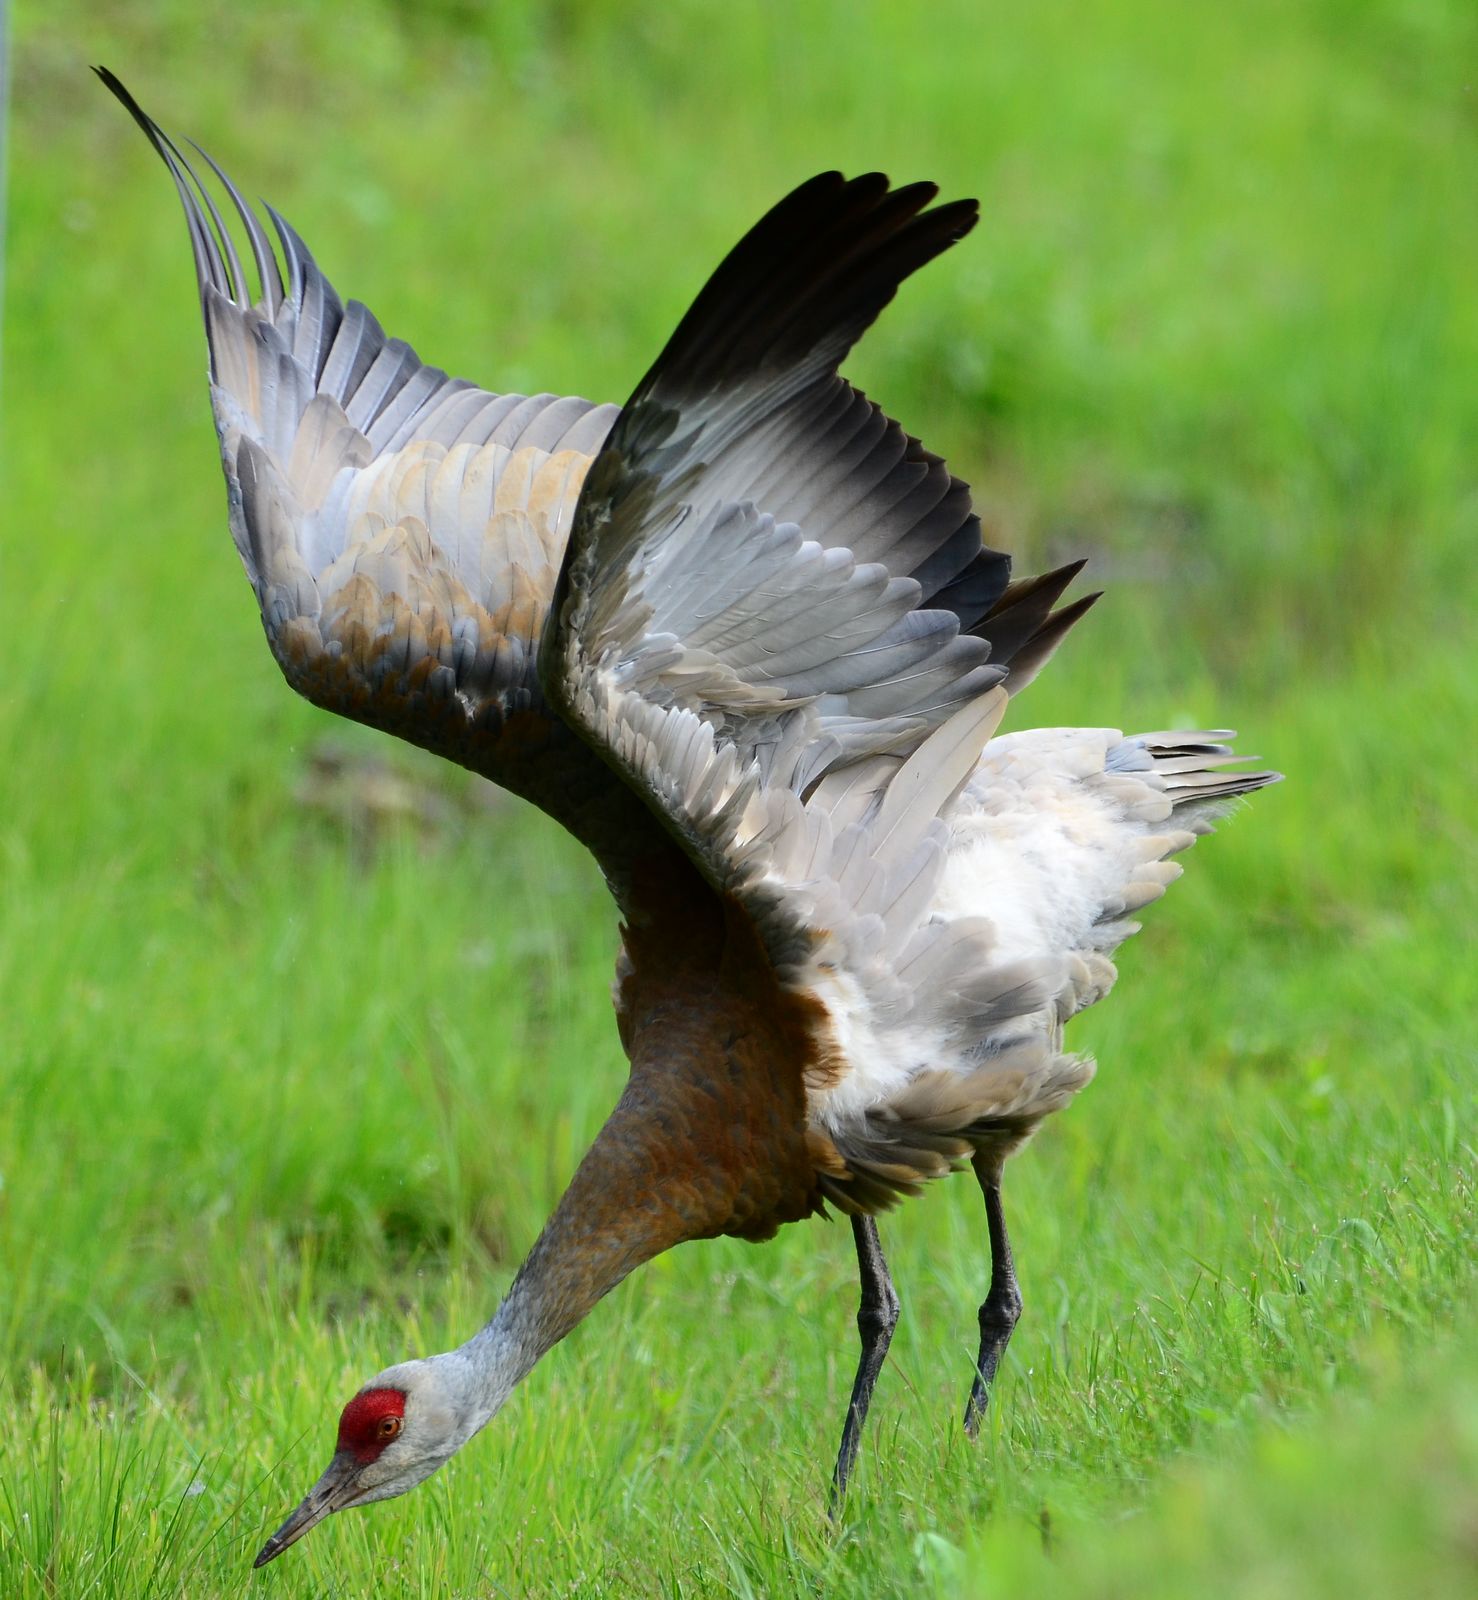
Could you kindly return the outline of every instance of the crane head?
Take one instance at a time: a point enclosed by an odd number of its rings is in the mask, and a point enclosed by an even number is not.
[[[363,1505],[403,1494],[434,1473],[469,1436],[453,1394],[434,1360],[407,1362],[387,1370],[364,1386],[344,1407],[340,1417],[335,1452],[318,1482],[255,1557],[254,1566],[259,1567],[274,1559],[326,1517],[350,1506]]]

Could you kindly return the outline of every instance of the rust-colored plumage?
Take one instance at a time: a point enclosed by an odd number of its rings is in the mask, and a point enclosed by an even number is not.
[[[184,206],[200,288],[233,535],[283,675],[314,703],[432,749],[531,799],[592,849],[623,918],[615,1012],[632,1071],[623,1094],[493,1319],[458,1350],[385,1369],[351,1406],[329,1471],[257,1558],[269,1561],[331,1511],[404,1492],[483,1427],[534,1363],[637,1265],[680,1242],[726,1234],[757,1241],[830,1205],[851,1216],[862,1282],[862,1350],[832,1487],[841,1496],[897,1310],[873,1215],[969,1161],[985,1195],[992,1267],[966,1424],[973,1432],[1020,1306],[999,1197],[1004,1157],[1091,1078],[1093,1064],[1064,1050],[1063,1025],[1113,984],[1112,951],[1180,869],[1171,861],[1231,802],[1277,775],[1236,769],[1221,735],[1060,728],[999,734],[1005,711],[1096,597],[1059,604],[1080,563],[1013,583],[1007,556],[983,546],[967,486],[837,373],[839,362],[904,281],[975,226],[975,202],[934,205],[934,186],[822,174],[780,201],[723,261],[625,407],[492,393],[425,365],[357,302],[342,302],[295,231],[272,212],[277,244],[213,162],[228,211],[114,77],[102,72],[169,168]]]

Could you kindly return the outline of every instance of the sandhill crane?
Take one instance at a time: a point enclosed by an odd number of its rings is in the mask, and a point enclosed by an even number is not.
[[[935,186],[828,173],[804,183],[763,217],[718,267],[625,407],[490,393],[424,364],[357,302],[342,302],[295,231],[273,210],[278,245],[210,157],[232,224],[182,152],[103,71],[171,171],[184,206],[199,284],[233,537],[257,598],[270,649],[291,685],[317,704],[426,746],[531,798],[594,852],[622,915],[615,1007],[630,1080],[493,1318],[458,1349],[383,1369],[344,1406],[328,1470],[256,1558],[269,1562],[331,1512],[401,1494],[430,1476],[494,1416],[535,1363],[636,1267],[680,1242],[726,1234],[757,1241],[830,1205],[851,1219],[859,1267],[861,1349],[831,1487],[839,1503],[898,1311],[874,1216],[968,1160],[983,1190],[991,1266],[965,1426],[974,1433],[1021,1306],[1000,1198],[1004,1158],[1090,1080],[1093,1063],[1063,1050],[1063,1024],[1113,985],[1112,952],[1181,869],[1169,859],[1274,772],[1235,770],[1222,734],[1041,728],[997,735],[1003,713],[1097,596],[1056,608],[1081,563],[1012,583],[1007,556],[984,547],[966,485],[837,374],[840,361],[909,275],[962,238],[978,218],[973,201],[934,205]],[[245,239],[259,287],[254,297],[233,229]]]

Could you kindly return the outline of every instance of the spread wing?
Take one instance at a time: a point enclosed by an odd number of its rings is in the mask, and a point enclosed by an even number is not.
[[[977,218],[973,201],[930,208],[934,187],[828,174],[805,183],[763,219],[720,266],[618,419],[583,488],[540,661],[548,697],[650,803],[714,885],[747,909],[783,977],[823,997],[838,986],[865,989],[870,1008],[900,1017],[926,1004],[945,1033],[976,1036],[986,1017],[1040,1001],[1043,976],[971,962],[983,947],[970,925],[925,925],[944,857],[946,813],[1005,708],[1005,684],[1027,679],[1089,602],[1051,612],[1076,566],[1013,587],[1005,555],[983,548],[966,486],[836,373],[839,361],[908,275],[962,237]]]
[[[228,489],[231,532],[257,598],[271,651],[293,687],[324,708],[382,727],[546,801],[551,775],[526,759],[504,760],[499,743],[511,719],[532,712],[540,735],[559,730],[543,710],[533,663],[581,483],[618,410],[579,399],[493,394],[422,362],[406,342],[387,336],[365,305],[342,301],[294,230],[269,208],[282,258],[234,184],[204,155],[226,198],[231,224],[190,163],[110,73],[98,74],[133,115],[174,177],[188,222],[209,346],[211,391]],[[240,239],[260,288],[252,295]]]

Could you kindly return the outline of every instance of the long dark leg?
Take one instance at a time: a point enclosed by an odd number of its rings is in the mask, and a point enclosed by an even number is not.
[[[900,1305],[880,1244],[875,1220],[867,1216],[856,1216],[851,1219],[859,1266],[861,1294],[857,1318],[861,1349],[835,1469],[829,1505],[833,1519],[839,1512],[858,1447],[870,1400],[899,1316]]]
[[[991,1280],[987,1296],[979,1309],[980,1344],[974,1381],[963,1421],[969,1437],[975,1438],[989,1401],[990,1389],[1022,1308],[1001,1201],[1002,1155],[982,1152],[974,1158],[973,1167],[984,1196],[991,1251]]]

